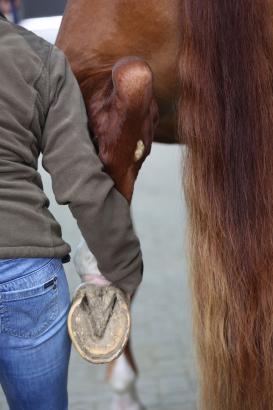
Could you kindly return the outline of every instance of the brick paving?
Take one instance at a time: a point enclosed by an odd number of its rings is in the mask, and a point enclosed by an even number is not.
[[[148,410],[196,410],[196,385],[191,333],[190,302],[185,256],[186,216],[181,190],[180,151],[178,147],[174,147],[155,145],[151,156],[146,162],[137,183],[133,205],[135,225],[142,242],[145,267],[145,277],[133,307],[133,345],[140,369],[139,388],[140,397]],[[111,392],[105,382],[105,370],[103,366],[93,366],[85,362],[73,351],[70,365],[69,384],[70,410],[110,410]],[[67,209],[57,206],[52,199],[52,211],[62,224],[64,236],[74,248],[79,239],[80,235],[75,222]],[[66,267],[71,291],[77,286],[78,279],[71,264]],[[50,181],[49,177],[43,173],[45,187],[51,199]],[[8,410],[3,395],[0,392],[0,410]]]

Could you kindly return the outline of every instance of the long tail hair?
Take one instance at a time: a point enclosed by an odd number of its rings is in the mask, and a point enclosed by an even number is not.
[[[191,237],[191,263],[194,306],[194,318],[201,377],[201,408],[207,410],[273,410],[273,69],[272,0],[180,0],[183,4],[183,22],[185,33],[180,61],[181,88],[182,92],[180,106],[180,127],[181,135],[187,146],[184,183],[189,210]]]

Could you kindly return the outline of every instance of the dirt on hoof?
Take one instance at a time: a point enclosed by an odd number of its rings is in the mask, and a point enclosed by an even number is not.
[[[122,352],[129,338],[131,320],[130,319],[129,303],[124,293],[120,290],[111,285],[103,287],[88,283],[83,283],[77,290],[72,303],[68,318],[68,328],[70,336],[74,346],[83,358],[92,363],[98,364],[103,363],[107,363],[117,358]]]

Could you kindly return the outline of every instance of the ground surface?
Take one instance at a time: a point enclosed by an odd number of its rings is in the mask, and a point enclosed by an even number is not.
[[[146,161],[137,183],[133,205],[135,225],[142,242],[145,267],[145,277],[133,308],[133,343],[140,370],[139,387],[140,395],[148,410],[196,410],[196,389],[191,331],[190,306],[185,252],[186,220],[185,207],[181,192],[180,148],[155,144],[151,157]],[[111,393],[104,381],[104,367],[93,366],[85,362],[73,351],[71,360],[69,382],[70,410],[108,410],[110,406]],[[67,209],[56,205],[52,200],[52,210],[63,227],[64,238],[75,248],[80,236],[75,222]],[[71,263],[66,268],[71,291],[77,286],[78,280]],[[50,178],[43,173],[45,188],[51,199],[53,198],[50,188]],[[7,410],[3,395],[0,391],[0,410]]]

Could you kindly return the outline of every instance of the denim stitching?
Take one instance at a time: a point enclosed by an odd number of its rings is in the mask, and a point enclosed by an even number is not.
[[[19,277],[15,279],[12,279],[1,284],[0,282],[0,293],[1,295],[1,290],[6,288],[9,285],[21,280],[28,279],[29,276],[35,274],[40,274],[43,269],[47,268],[47,269],[46,273],[50,274],[55,272],[57,274],[62,268],[62,264],[60,261],[53,258],[44,265],[38,269],[30,272]],[[51,265],[49,269],[48,265],[51,264]]]
[[[48,311],[50,311],[49,316],[45,322],[41,324],[39,328],[35,330],[26,332],[22,329],[13,329],[9,327],[10,319],[4,314],[7,314],[8,310],[6,306],[3,306],[5,310],[3,314],[1,314],[2,322],[2,327],[1,331],[6,334],[18,337],[24,338],[28,338],[40,336],[56,318],[58,314],[59,309],[58,302],[58,287],[55,289],[50,289],[54,294],[52,299],[49,304]]]
[[[42,284],[37,286],[20,290],[9,291],[5,292],[0,292],[0,300],[4,302],[10,302],[20,300],[24,300],[39,296],[45,295],[47,293],[51,291],[53,286],[51,286],[45,289],[44,286],[46,284]],[[52,280],[56,278],[57,281],[57,278],[55,274],[54,276],[47,280],[45,283]]]

